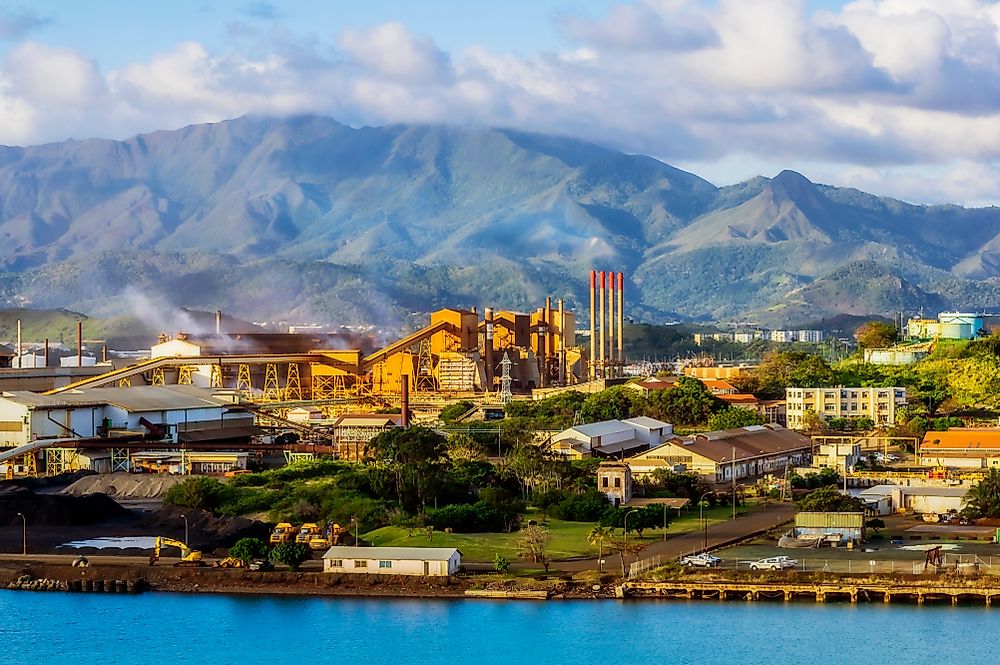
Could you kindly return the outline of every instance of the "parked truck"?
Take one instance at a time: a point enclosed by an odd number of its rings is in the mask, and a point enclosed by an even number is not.
[[[297,535],[296,534],[295,542],[309,545],[312,539],[322,537],[322,529],[317,523],[305,523],[300,528]]]
[[[341,537],[349,532],[349,528],[338,524],[331,521],[327,523],[320,533],[312,537],[307,541],[309,546],[313,550],[324,550],[330,547],[338,544]]]
[[[269,539],[269,543],[273,545],[281,543],[291,542],[295,537],[298,530],[291,523],[278,523],[271,532]]]

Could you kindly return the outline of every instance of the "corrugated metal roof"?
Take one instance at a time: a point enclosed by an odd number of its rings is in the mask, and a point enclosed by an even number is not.
[[[626,424],[619,420],[610,420],[575,426],[569,429],[588,437],[596,437],[626,431],[633,431],[634,428]]]
[[[1000,429],[974,428],[952,428],[946,431],[927,431],[920,445],[921,453],[942,450],[950,451],[973,450],[996,451],[1000,450]]]
[[[334,427],[343,426],[358,426],[379,427],[394,426],[399,427],[401,422],[402,414],[346,414],[337,418],[333,424]]]
[[[700,455],[718,463],[732,461],[734,448],[736,461],[812,448],[812,443],[810,439],[794,431],[775,426],[752,426],[743,428],[700,434],[685,440],[680,445],[674,442],[669,442],[674,446]]]
[[[848,513],[838,512],[798,512],[795,518],[795,527],[802,527],[825,528],[860,528],[864,526],[864,514],[861,512],[852,512]]]
[[[629,418],[622,421],[624,423],[629,424],[648,429],[656,429],[660,428],[671,427],[671,424],[666,422],[645,416],[637,416],[639,417]]]
[[[460,551],[456,548],[414,547],[373,547],[333,546],[323,555],[323,559],[361,559],[402,560],[448,560],[457,552],[461,555]]]

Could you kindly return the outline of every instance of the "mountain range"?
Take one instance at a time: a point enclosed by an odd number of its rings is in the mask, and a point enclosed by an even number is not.
[[[819,185],[790,170],[723,188],[650,157],[626,154],[579,140],[500,129],[415,125],[352,128],[323,116],[247,117],[142,135],[122,141],[95,139],[0,149],[0,305],[71,309],[106,316],[129,313],[152,318],[174,306],[224,310],[247,319],[406,325],[408,318],[444,306],[537,307],[549,293],[581,311],[588,307],[587,277],[591,268],[623,271],[627,276],[627,315],[639,321],[748,319],[765,325],[795,325],[840,313],[863,315],[950,308],[986,310],[1000,304],[1000,209],[913,205],[855,190]]]

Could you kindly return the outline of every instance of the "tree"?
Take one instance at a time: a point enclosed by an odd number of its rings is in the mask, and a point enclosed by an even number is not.
[[[649,412],[652,417],[680,425],[694,425],[703,423],[715,412],[725,408],[725,403],[714,395],[701,381],[688,377],[681,377],[673,387],[667,390],[653,391],[649,397]]]
[[[446,423],[451,423],[461,416],[465,414],[476,406],[472,401],[462,400],[445,406],[440,412],[439,418]]]
[[[267,544],[259,538],[246,537],[237,541],[229,550],[229,555],[234,558],[241,560],[246,565],[256,559],[261,559],[266,557],[267,553]]]
[[[948,385],[958,406],[984,406],[990,408],[1000,408],[1000,358],[993,356],[980,356],[966,359],[955,365],[948,375]]]
[[[799,501],[799,509],[804,512],[864,512],[864,501],[859,498],[842,494],[834,485],[827,485],[814,490],[808,494]]]
[[[374,453],[378,464],[384,464],[390,470],[398,502],[410,512],[417,512],[423,509],[429,499],[435,496],[442,475],[443,460],[446,450],[446,439],[433,430],[422,427],[413,427],[409,429],[395,429],[381,433],[371,440],[369,447]]]
[[[988,471],[986,476],[975,485],[971,487],[965,497],[965,502],[968,509],[975,517],[988,517],[993,518],[1000,517],[1000,470],[993,468]]]
[[[487,451],[485,445],[475,440],[469,435],[465,433],[457,433],[449,436],[446,443],[447,447],[447,456],[452,462],[463,461],[483,461],[487,459]]]
[[[735,385],[742,390],[749,390],[758,397],[781,399],[785,397],[785,390],[789,387],[818,387],[831,385],[837,376],[828,363],[820,357],[801,352],[776,352],[765,354],[760,365],[743,376],[737,378]]]
[[[857,340],[860,347],[865,349],[882,348],[888,347],[895,343],[897,339],[897,330],[895,325],[887,322],[872,320],[861,325],[856,331],[854,336]]]
[[[712,415],[708,420],[707,428],[712,431],[717,431],[764,424],[764,419],[757,411],[740,407],[734,407],[730,406]]]
[[[588,543],[592,545],[597,545],[599,550],[598,560],[600,569],[604,570],[600,562],[603,558],[603,549],[604,543],[612,538],[612,530],[608,527],[596,524],[588,534]]]
[[[195,509],[213,511],[223,504],[230,493],[227,487],[215,479],[202,476],[193,476],[169,488],[164,497],[163,502],[168,505],[172,505]]]
[[[642,415],[646,410],[646,401],[639,391],[623,386],[615,386],[588,396],[581,407],[581,416],[585,422],[593,422],[627,418]]]
[[[496,571],[502,574],[507,574],[509,571],[509,562],[506,557],[499,553],[496,553],[494,559],[493,564]]]
[[[289,567],[292,571],[296,571],[302,563],[311,558],[311,551],[307,545],[303,543],[291,542],[277,543],[270,553],[269,557],[272,561],[283,564]]]
[[[812,409],[808,409],[803,413],[802,422],[802,430],[809,432],[822,432],[827,431],[828,427],[827,423],[824,418]]]
[[[886,526],[885,522],[880,518],[874,518],[869,520],[865,523],[866,528],[870,529],[877,535],[878,531],[885,528]]]
[[[533,562],[542,564],[547,573],[550,563],[548,550],[551,539],[551,532],[546,528],[535,525],[530,525],[520,530],[517,540],[518,549],[524,558],[530,558]]]

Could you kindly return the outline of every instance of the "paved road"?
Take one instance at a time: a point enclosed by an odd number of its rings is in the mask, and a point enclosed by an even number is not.
[[[701,531],[683,534],[664,540],[659,540],[651,543],[637,555],[629,556],[626,562],[653,558],[657,556],[664,560],[671,560],[687,554],[705,549],[705,540],[710,550],[739,541],[781,525],[794,517],[795,509],[792,504],[773,504],[749,515],[710,526],[706,533]],[[554,562],[551,568],[568,571],[578,571],[597,568],[597,559],[578,560]],[[621,560],[618,555],[604,557],[604,570],[621,572]]]

